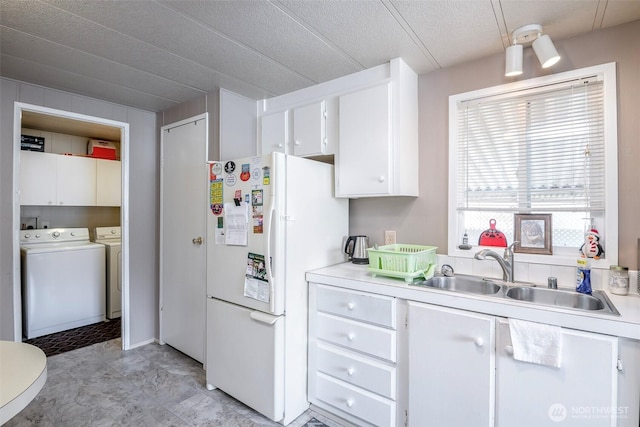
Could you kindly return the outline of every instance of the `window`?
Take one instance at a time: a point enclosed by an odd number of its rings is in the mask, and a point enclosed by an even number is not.
[[[617,260],[617,140],[615,65],[613,63],[457,95],[450,97],[449,255],[463,255],[456,248],[466,232],[471,244],[478,244],[480,234],[489,227],[490,220],[496,219],[496,228],[505,234],[509,243],[513,242],[514,228],[514,213],[552,214],[553,261],[574,263],[586,231],[593,227],[598,229],[605,252],[603,265],[615,264]],[[529,262],[551,262],[548,255],[529,255]]]

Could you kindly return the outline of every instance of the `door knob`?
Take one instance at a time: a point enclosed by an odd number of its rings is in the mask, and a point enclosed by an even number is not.
[[[196,245],[202,245],[203,241],[203,239],[200,235],[199,237],[195,238],[192,239],[192,243]]]

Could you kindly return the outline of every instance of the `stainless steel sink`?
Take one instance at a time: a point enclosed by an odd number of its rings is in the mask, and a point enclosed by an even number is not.
[[[430,279],[414,283],[413,285],[424,286],[458,292],[471,293],[475,294],[490,295],[496,294],[501,290],[502,286],[498,284],[479,277],[465,276],[458,275],[456,276],[437,276]]]
[[[591,295],[570,291],[542,288],[520,287],[511,287],[506,292],[506,297],[517,300],[531,302],[531,303],[583,310],[592,311],[599,311],[619,315],[619,313],[615,308],[604,292],[597,290],[593,291]]]

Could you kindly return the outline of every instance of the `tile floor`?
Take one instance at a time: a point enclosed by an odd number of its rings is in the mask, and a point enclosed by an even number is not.
[[[57,355],[48,358],[48,377],[45,385],[39,394],[26,408],[7,423],[5,427],[26,426],[62,426],[66,427],[107,426],[134,426],[138,427],[179,426],[279,426],[219,390],[208,391],[205,386],[205,374],[201,364],[166,345],[150,344],[124,352],[119,338]],[[334,422],[310,410],[289,425],[294,427],[309,426],[321,426],[340,427]]]

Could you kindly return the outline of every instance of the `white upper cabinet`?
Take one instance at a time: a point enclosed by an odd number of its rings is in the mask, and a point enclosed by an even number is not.
[[[275,151],[306,157],[311,157],[335,163],[335,197],[351,198],[389,196],[418,196],[418,98],[417,75],[398,57],[388,63],[280,96],[262,100],[259,104],[261,131],[260,147],[263,154]]]
[[[288,116],[289,110],[263,115],[261,118],[261,153],[264,154],[275,152],[288,153],[287,147],[289,143],[288,132]]]
[[[69,206],[96,206],[96,159],[85,157],[57,155],[57,204]]]
[[[57,185],[56,181],[57,169],[57,164],[55,160],[58,155],[54,154],[26,151],[20,151],[20,205],[57,205]]]
[[[78,156],[72,156],[37,152],[21,151],[20,174],[20,205],[49,206],[121,206],[121,161],[107,160]]]
[[[390,159],[392,146],[390,117],[391,113],[391,83],[387,83],[340,97],[340,126],[339,130],[340,142],[338,150],[339,156],[339,168],[335,170],[337,175],[336,192],[337,197],[385,195],[390,195],[393,191]]]
[[[350,198],[384,196],[418,196],[418,107],[417,76],[402,60],[396,59],[390,62],[390,77],[379,84],[340,96],[339,111],[339,141],[336,156],[336,196]]]
[[[113,160],[96,159],[96,206],[121,206],[121,162]]]
[[[256,137],[257,139],[257,102],[221,88],[220,93],[220,121],[219,125],[220,159],[215,160],[227,160],[245,157],[255,156],[257,152]]]
[[[300,157],[322,155],[327,154],[326,120],[327,116],[326,111],[325,100],[293,109],[293,154]]]

